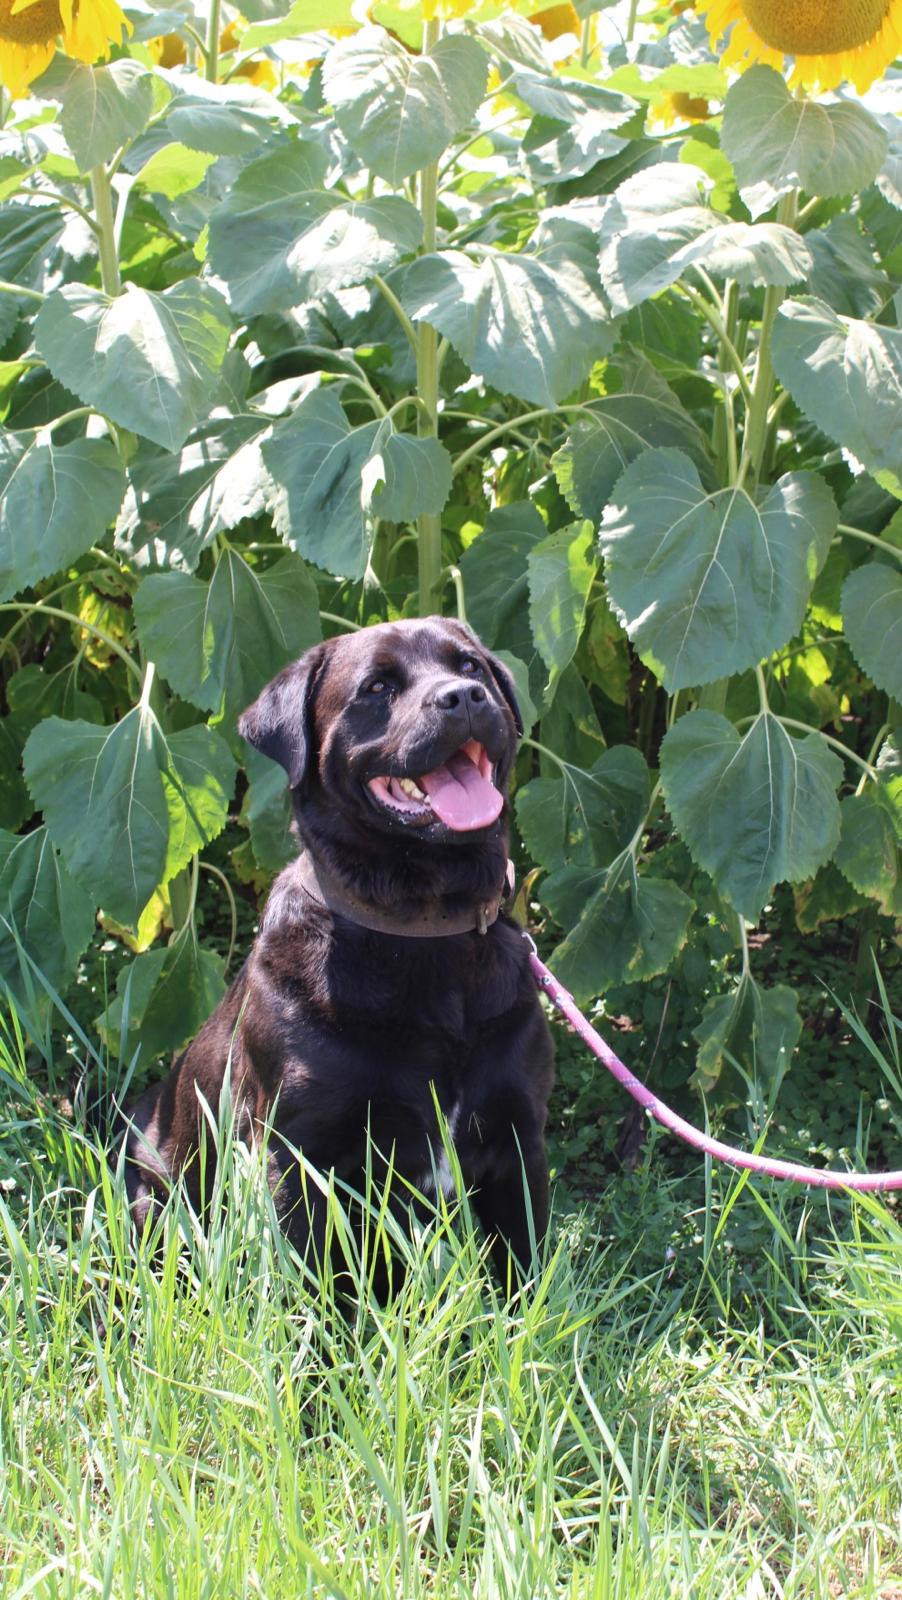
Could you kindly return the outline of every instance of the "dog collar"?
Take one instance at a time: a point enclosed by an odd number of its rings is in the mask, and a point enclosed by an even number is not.
[[[351,893],[323,864],[306,851],[300,856],[299,871],[301,887],[315,900],[333,912],[366,929],[400,937],[419,938],[445,937],[475,931],[483,936],[498,917],[502,902],[512,890],[512,870],[509,862],[504,888],[490,900],[453,915],[437,908],[401,920],[379,910]]]

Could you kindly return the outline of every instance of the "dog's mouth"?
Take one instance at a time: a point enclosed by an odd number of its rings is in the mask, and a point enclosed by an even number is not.
[[[417,777],[378,776],[369,780],[368,788],[378,803],[407,822],[430,823],[438,820],[456,833],[483,829],[496,821],[504,806],[504,798],[493,782],[494,768],[483,746],[475,740],[470,740],[438,767]]]

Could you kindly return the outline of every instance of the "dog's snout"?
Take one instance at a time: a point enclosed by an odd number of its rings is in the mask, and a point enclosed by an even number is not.
[[[435,695],[435,704],[440,710],[451,711],[470,706],[475,706],[487,700],[485,687],[481,683],[461,680],[448,685]]]

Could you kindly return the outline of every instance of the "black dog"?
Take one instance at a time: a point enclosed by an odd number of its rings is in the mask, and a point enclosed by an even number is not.
[[[435,1112],[437,1098],[503,1276],[510,1251],[522,1266],[531,1258],[524,1171],[537,1239],[547,1224],[548,1182],[543,1133],[553,1072],[551,1044],[518,928],[500,912],[507,872],[504,794],[522,728],[511,676],[460,622],[432,618],[376,626],[320,644],[274,679],[240,720],[245,739],[286,768],[303,853],[274,884],[252,953],[227,995],[167,1077],[144,1095],[132,1114],[127,1167],[130,1200],[139,1227],[174,1173],[183,1168],[193,1201],[203,1204],[196,1156],[202,1122],[198,1093],[215,1109],[228,1061],[240,1133],[249,1143],[274,1110],[269,1175],[284,1228],[298,1249],[323,1247],[324,1201],[304,1180],[292,1145],[313,1165],[358,1188],[363,1180],[368,1130],[376,1153],[418,1189],[446,1177]]]

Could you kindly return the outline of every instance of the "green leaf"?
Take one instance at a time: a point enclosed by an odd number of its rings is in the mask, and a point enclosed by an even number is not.
[[[217,156],[248,157],[259,151],[264,142],[271,137],[274,125],[285,122],[294,122],[294,118],[274,97],[248,84],[233,81],[227,84],[209,83],[196,74],[187,79],[179,72],[160,71],[157,75],[167,81],[173,91],[173,98],[160,132],[192,149]],[[190,92],[185,92],[185,81],[190,83]]]
[[[773,714],[761,712],[743,736],[719,713],[698,709],[679,719],[664,738],[660,755],[662,784],[673,820],[697,863],[711,874],[719,891],[748,922],[756,922],[776,883],[807,879],[833,854],[839,837],[840,815],[835,790],[842,777],[842,764],[817,733],[795,740]]]
[[[76,561],[94,542],[103,538],[121,503],[126,481],[117,452],[108,440],[83,438],[58,446],[49,430],[25,433],[0,432],[0,601],[5,599]]]
[[[518,825],[530,855],[544,867],[554,872],[565,866],[605,867],[629,845],[647,812],[650,792],[649,773],[641,753],[629,746],[613,746],[602,754],[589,771],[569,765],[560,777],[534,779],[518,790],[515,803]]]
[[[541,700],[546,674],[532,636],[528,606],[528,556],[531,549],[546,538],[548,530],[541,516],[529,502],[524,501],[497,508],[489,514],[483,530],[461,555],[459,566],[463,577],[469,620],[489,649],[506,648],[526,665],[529,675],[530,695],[537,704]]]
[[[172,200],[197,188],[216,157],[209,153],[200,152],[178,143],[170,143],[157,150],[142,166],[135,179],[136,184],[151,193],[158,194]]]
[[[65,61],[63,74],[59,69],[63,66],[58,57],[52,92],[61,102],[60,125],[80,172],[87,173],[93,167],[110,160],[125,143],[143,131],[154,109],[154,84],[152,76],[141,63],[127,58],[115,61],[106,66],[92,66],[74,61]]]
[[[128,467],[129,486],[116,529],[116,546],[132,557],[146,551],[155,564],[193,572],[204,550],[219,533],[230,531],[245,519],[259,516],[265,508],[269,482],[259,447],[272,428],[269,417],[250,413],[212,420],[200,426],[178,452],[170,452],[146,441],[140,441]]]
[[[762,989],[747,973],[729,995],[713,997],[707,1002],[700,1023],[692,1032],[699,1046],[693,1083],[705,1093],[726,1084],[742,1102],[747,1098],[747,1086],[728,1058],[733,1057],[751,1078],[759,1084],[778,1084],[786,1071],[801,1034],[802,1023],[794,990],[780,985]]]
[[[171,1055],[193,1037],[221,999],[225,989],[222,957],[199,947],[193,925],[190,921],[167,948],[151,950],[137,956],[119,973],[116,997],[96,1021],[104,1044],[120,1053],[122,1060],[131,1061],[140,1046],[140,1064],[145,1067],[152,1058]]]
[[[103,722],[103,712],[99,699],[78,687],[78,661],[72,661],[52,672],[35,663],[28,663],[17,670],[6,682],[6,695],[10,712],[16,715],[18,724],[29,731],[45,716],[56,715],[99,723]]]
[[[562,943],[556,949],[549,965],[579,1003],[587,1002],[616,983],[646,980],[666,970],[684,944],[694,903],[674,883],[637,875],[634,858],[627,853],[612,864]],[[560,895],[566,874],[575,874],[579,869],[570,868],[557,875],[559,886],[550,878],[543,887],[543,895],[556,917],[565,915]]]
[[[786,285],[806,279],[812,267],[811,253],[801,235],[777,223],[750,225],[733,222],[708,206],[711,183],[695,167],[664,162],[628,178],[604,205],[600,236],[599,268],[607,297],[615,311],[625,311],[667,288],[697,264],[716,277],[730,277],[745,285],[763,284]]]
[[[388,417],[352,428],[334,388],[313,390],[288,418],[274,426],[272,437],[262,447],[263,460],[275,484],[271,505],[276,527],[287,543],[328,572],[357,579],[366,569],[374,518],[411,521],[423,511],[440,511],[450,487],[450,459],[438,441],[422,441],[397,433]]]
[[[902,701],[902,571],[875,560],[853,571],[844,584],[842,595],[842,613],[846,637],[859,664],[874,682],[894,699]]]
[[[26,1004],[38,980],[22,970],[15,936],[52,986],[63,988],[73,975],[79,959],[91,939],[95,922],[94,900],[72,879],[51,843],[45,826],[20,837],[0,831],[0,979],[7,985],[18,1002]]]
[[[195,726],[166,737],[150,707],[140,702],[114,727],[97,727],[82,721],[45,718],[31,734],[25,749],[25,776],[36,804],[42,808],[50,836],[73,876],[117,920],[133,928],[157,884],[168,882],[225,824],[236,768],[225,742],[206,726]]]
[[[684,448],[701,462],[705,459],[705,442],[696,423],[646,360],[635,360],[623,365],[624,389],[589,402],[572,428],[568,438],[551,459],[558,485],[573,513],[598,522],[622,469],[648,448]]]
[[[835,312],[854,317],[866,317],[879,313],[892,293],[892,280],[876,266],[871,244],[862,230],[858,216],[842,211],[824,228],[813,230],[806,235],[814,264],[808,283],[811,294],[828,303]]]
[[[469,123],[483,99],[488,67],[486,54],[476,40],[463,33],[444,35],[428,53],[413,55],[383,28],[368,26],[333,46],[323,63],[323,93],[332,106],[339,128],[363,163],[392,186],[399,187],[404,179],[438,159],[458,132]]]
[[[824,561],[837,525],[837,512],[829,488],[815,473],[786,474],[770,489],[759,507],[744,489],[729,489],[706,493],[693,462],[673,449],[647,451],[629,466],[618,481],[604,515],[600,536],[611,603],[634,643],[671,692],[686,686],[705,684],[748,668],[781,646],[799,630],[811,586]]]
[[[553,681],[567,666],[575,654],[584,625],[589,593],[597,565],[594,553],[593,524],[588,521],[581,521],[555,531],[531,549],[527,556],[530,622],[534,640]]]
[[[538,406],[555,406],[576,390],[596,360],[610,351],[614,336],[594,281],[594,266],[576,245],[569,253],[513,254],[482,246],[477,260],[456,249],[422,257],[411,265],[405,276],[401,296],[404,307],[414,321],[427,321],[445,336],[471,370],[497,388]]]
[[[556,183],[584,175],[599,162],[625,148],[629,137],[626,128],[640,109],[636,100],[589,82],[543,76],[530,72],[516,74],[510,89],[536,113],[526,132],[521,147],[535,184]]]
[[[859,104],[848,100],[826,106],[807,96],[795,97],[781,74],[769,67],[758,65],[743,73],[726,94],[721,143],[733,166],[742,196],[754,217],[771,209],[780,195],[798,188],[822,198],[860,193],[872,183],[882,165],[887,146],[887,137],[879,122]]]
[[[238,715],[280,669],[321,638],[317,590],[302,560],[288,553],[265,571],[254,570],[235,549],[227,548],[221,555],[209,583],[178,573],[147,576],[139,586],[134,603],[139,636],[145,651],[181,697],[204,710],[222,714],[230,733]]]
[[[31,817],[34,809],[20,769],[23,740],[18,718],[8,716],[0,719],[0,826],[11,831],[16,829]]]
[[[902,499],[902,331],[838,315],[822,302],[809,298],[784,302],[776,319],[771,346],[774,367],[780,382],[815,425],[856,457],[884,489]]]
[[[42,306],[35,325],[35,344],[56,378],[87,404],[95,407],[117,423],[173,451],[181,447],[191,430],[208,412],[218,389],[231,326],[225,302],[214,288],[189,278],[158,294],[128,284],[116,299],[81,284],[69,284],[49,295]]]
[[[902,916],[902,778],[897,777],[887,784],[870,785],[859,795],[851,796],[840,802],[841,833],[834,859],[837,867],[857,891],[878,901],[881,911],[888,916]]]
[[[295,0],[286,15],[275,21],[258,23],[242,33],[242,51],[258,50],[270,44],[286,39],[296,40],[299,36],[321,30],[356,27],[358,22],[353,13],[353,0]]]
[[[420,513],[437,514],[443,509],[451,490],[452,464],[450,455],[436,438],[397,433],[389,421],[379,421],[374,434],[370,453],[361,473],[362,501],[365,510],[382,520],[397,522],[413,521]]]
[[[539,752],[539,767],[543,776],[554,775],[557,769],[556,762],[547,752],[554,752],[555,757],[587,771],[607,747],[588,687],[574,661],[552,680],[546,692],[539,734],[540,741],[547,749]]]
[[[233,188],[210,217],[209,252],[210,268],[227,283],[231,305],[240,316],[283,310],[387,271],[404,255],[416,249],[423,233],[421,215],[407,200],[394,196],[358,201],[319,187],[327,162],[325,151],[311,141],[302,141],[259,158],[243,170]]]
[[[0,277],[7,281],[38,289],[43,287],[46,260],[52,248],[57,245],[65,227],[65,216],[57,206],[10,205],[0,206]],[[3,299],[16,306],[15,297],[3,294]]]
[[[244,760],[249,780],[249,786],[242,809],[242,817],[249,829],[254,858],[260,869],[274,875],[297,856],[297,848],[291,836],[292,805],[290,792],[281,766],[248,746],[245,751]]]
[[[821,868],[812,879],[800,885],[795,891],[794,898],[795,902],[796,924],[801,933],[814,933],[825,923],[850,915],[861,909],[867,903],[865,897],[857,893],[832,860]]]

